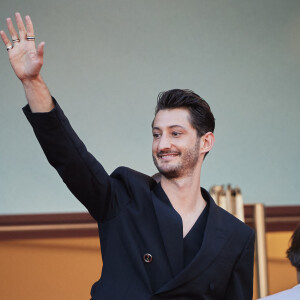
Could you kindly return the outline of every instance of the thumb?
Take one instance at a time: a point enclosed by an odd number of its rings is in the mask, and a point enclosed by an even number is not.
[[[44,50],[45,42],[42,42],[38,45],[37,50],[37,55],[40,60],[43,61]]]

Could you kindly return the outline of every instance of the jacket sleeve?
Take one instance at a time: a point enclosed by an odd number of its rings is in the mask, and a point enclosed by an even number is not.
[[[32,126],[35,134],[49,162],[57,171],[66,185],[74,195],[88,210],[95,220],[101,222],[108,218],[110,218],[118,212],[120,206],[114,193],[115,189],[114,185],[118,184],[116,179],[111,178],[106,172],[102,166],[87,150],[85,146],[74,131],[59,105],[53,97],[55,108],[51,111],[47,113],[32,113],[28,104],[23,109],[25,115]]]
[[[253,271],[254,251],[254,247],[255,235],[253,230],[251,230],[251,233],[241,254],[233,269],[231,276],[224,299],[230,300],[234,299],[245,300],[252,300],[253,294]]]

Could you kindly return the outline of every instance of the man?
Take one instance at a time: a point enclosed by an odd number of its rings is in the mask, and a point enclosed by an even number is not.
[[[296,269],[297,275],[297,279],[298,285],[297,285],[290,289],[277,293],[273,295],[262,298],[260,299],[269,300],[299,300],[300,298],[300,226],[298,226],[296,230],[294,232],[291,239],[291,245],[287,251],[287,256],[291,263]]]
[[[160,94],[158,101],[152,126],[153,136],[152,153],[154,162],[161,175],[161,180],[157,183],[153,178],[124,167],[118,168],[109,176],[98,161],[89,153],[70,125],[59,105],[51,96],[46,85],[40,75],[43,59],[44,42],[35,49],[33,28],[30,18],[26,16],[26,29],[18,12],[15,19],[19,30],[19,36],[12,24],[11,19],[7,19],[7,24],[14,46],[3,31],[0,32],[3,41],[7,48],[11,64],[16,74],[23,84],[28,102],[24,111],[50,163],[57,171],[73,194],[79,199],[98,223],[103,263],[101,279],[92,286],[91,293],[92,299],[128,299],[132,300],[159,299],[252,299],[254,235],[253,230],[216,205],[207,191],[200,187],[200,176],[202,164],[205,156],[212,148],[214,143],[214,118],[207,103],[192,91],[176,89]]]

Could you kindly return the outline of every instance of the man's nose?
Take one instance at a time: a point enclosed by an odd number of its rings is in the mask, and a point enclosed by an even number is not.
[[[171,142],[169,137],[165,135],[162,135],[159,142],[159,151],[165,150],[166,149],[170,149],[171,147]]]

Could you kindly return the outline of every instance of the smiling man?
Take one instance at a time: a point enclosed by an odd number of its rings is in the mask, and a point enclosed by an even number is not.
[[[168,109],[159,111],[156,116],[153,128],[153,161],[159,172],[169,179],[181,177],[186,175],[192,172],[196,166],[199,160],[200,137],[198,136],[196,131],[190,123],[189,118],[190,118],[189,111],[185,109]],[[177,90],[177,95],[181,90]],[[171,94],[173,90],[168,93]]]
[[[249,227],[216,205],[207,191],[200,186],[200,177],[203,160],[214,144],[214,118],[209,106],[204,100],[192,91],[176,89],[159,94],[154,120],[152,124],[153,138],[152,153],[154,162],[160,174],[160,182],[155,181],[152,177],[124,167],[117,169],[109,176],[102,166],[87,150],[84,144],[77,136],[56,100],[52,97],[40,74],[43,63],[44,42],[35,47],[33,27],[30,18],[26,17],[26,28],[18,12],[16,18],[19,34],[14,27],[10,18],[6,20],[12,43],[3,30],[1,36],[7,49],[12,67],[24,87],[28,105],[23,109],[49,162],[57,171],[74,196],[86,207],[91,215],[98,223],[103,263],[101,278],[93,286],[91,290],[92,299],[119,300],[170,299],[174,300],[203,299],[222,299],[235,300],[252,299],[254,233]]]
[[[160,94],[155,111],[155,117],[152,124],[153,141],[152,146],[152,154],[154,163],[161,175],[161,185],[169,197],[171,203],[182,219],[183,227],[183,237],[187,234],[196,222],[206,205],[206,202],[201,194],[200,183],[200,176],[202,163],[205,156],[212,147],[214,143],[214,137],[213,133],[215,125],[214,117],[208,104],[199,96],[192,91],[186,90],[174,89]]]

